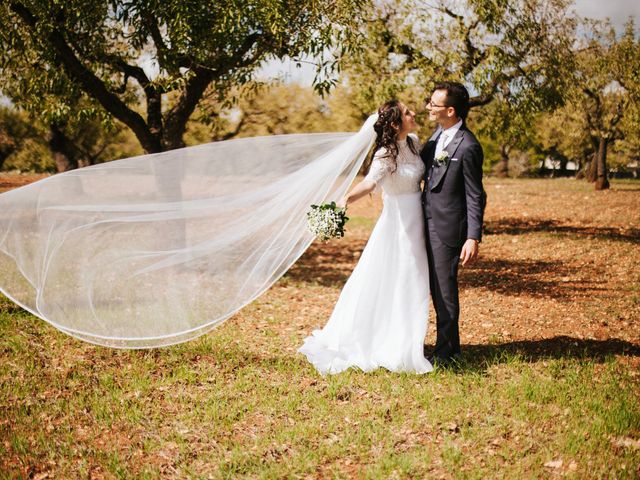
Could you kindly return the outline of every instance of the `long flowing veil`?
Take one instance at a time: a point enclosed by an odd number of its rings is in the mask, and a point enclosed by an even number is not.
[[[27,310],[66,333],[91,343],[118,348],[148,348],[174,344],[195,338],[219,324],[264,292],[296,261],[314,239],[306,227],[306,214],[311,204],[334,200],[343,196],[359,170],[375,138],[373,127],[377,115],[371,116],[357,134],[340,133],[288,135],[231,140],[120,160],[60,174],[0,195],[0,291]]]

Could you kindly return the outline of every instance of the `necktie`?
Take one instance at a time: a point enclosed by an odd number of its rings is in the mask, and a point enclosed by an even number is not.
[[[437,143],[435,153],[435,157],[437,157],[444,150],[448,138],[448,134],[443,132],[440,136]]]

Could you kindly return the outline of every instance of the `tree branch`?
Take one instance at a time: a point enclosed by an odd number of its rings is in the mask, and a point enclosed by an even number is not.
[[[429,58],[422,54],[422,52],[410,45],[405,43],[399,42],[396,36],[392,33],[388,23],[390,19],[390,15],[389,14],[379,20],[383,27],[383,30],[381,35],[381,39],[383,43],[387,48],[390,53],[405,55],[408,64],[412,64],[418,61],[431,61]]]
[[[462,68],[464,75],[468,75],[470,73],[487,57],[488,53],[486,50],[482,51],[474,45],[471,39],[471,36],[479,24],[480,21],[478,17],[477,19],[469,25],[466,24],[463,16],[455,13],[443,4],[441,11],[456,21],[463,33],[463,41],[465,45],[466,58],[462,66]]]
[[[240,120],[236,125],[233,130],[225,133],[220,139],[221,140],[227,140],[233,138],[238,134],[245,123],[247,116],[246,114],[243,114]]]
[[[215,79],[238,68],[242,68],[255,62],[260,55],[259,49],[255,54],[245,59],[246,55],[253,47],[257,40],[261,38],[261,34],[255,33],[246,37],[242,44],[234,54],[229,57],[223,57],[218,60],[213,68],[202,66],[198,66],[193,69],[194,74],[188,81],[177,104],[167,113],[165,124],[165,146],[170,149],[183,147],[182,136],[186,128],[186,124],[208,86]]]
[[[440,10],[449,16],[459,22],[463,22],[464,21],[464,17],[458,14],[457,14],[451,10],[446,6],[443,3]]]
[[[508,80],[508,77],[501,75],[497,75],[492,81],[490,85],[488,90],[480,95],[470,98],[469,103],[469,109],[486,105],[491,102],[494,98],[497,91],[502,82]]]
[[[157,54],[158,63],[161,69],[165,70],[172,75],[179,75],[179,68],[192,68],[194,64],[194,60],[192,56],[184,54],[177,55],[168,48],[163,38],[158,25],[157,20],[153,15],[145,11],[141,14],[143,19],[155,46]]]
[[[142,17],[148,29],[157,50],[159,54],[167,50],[166,46],[155,17],[145,10],[142,14]]]
[[[141,116],[136,112],[127,107],[125,103],[121,101],[119,97],[109,90],[101,79],[81,63],[59,30],[53,29],[45,39],[53,48],[55,58],[58,64],[64,68],[67,73],[78,81],[85,93],[96,99],[108,112],[131,128],[139,139],[144,149],[150,152],[158,152],[162,148],[158,138],[154,136]],[[19,16],[31,30],[32,36],[38,20],[25,5],[19,2],[11,2],[10,9]]]
[[[168,61],[167,53],[170,53],[163,38],[156,18],[145,9],[141,13],[144,24],[148,30],[156,50],[159,67],[173,75],[178,75],[180,66],[187,66],[181,64],[180,59],[177,64],[171,65]]]
[[[186,128],[186,124],[206,89],[214,78],[214,70],[197,67],[194,70],[194,75],[188,80],[184,89],[177,103],[167,114],[165,118],[165,139],[164,146],[169,149],[179,148],[183,146],[182,135]]]
[[[617,103],[616,112],[616,113],[612,119],[611,122],[612,129],[616,127],[620,120],[622,119],[627,102],[625,100],[621,100],[621,101]]]
[[[109,56],[107,61],[117,68],[127,76],[130,77],[135,78],[141,86],[141,87],[146,88],[151,82],[142,68],[138,66],[131,65],[118,56],[113,55]]]
[[[141,67],[131,65],[118,56],[113,56],[109,57],[109,62],[124,73],[125,79],[123,89],[126,89],[126,81],[127,77],[131,77],[135,78],[143,89],[146,98],[147,110],[147,124],[149,129],[152,134],[161,136],[163,128],[162,109],[162,89],[153,84]]]
[[[494,97],[495,92],[491,92],[491,93],[470,98],[469,101],[469,107],[470,109],[476,107],[478,107],[486,105],[492,101]]]

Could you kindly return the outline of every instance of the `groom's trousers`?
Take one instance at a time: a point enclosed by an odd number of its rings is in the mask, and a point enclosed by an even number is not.
[[[449,247],[441,241],[430,218],[427,218],[427,244],[430,285],[430,291],[436,313],[437,333],[436,345],[434,351],[434,357],[442,359],[446,359],[460,353],[459,322],[458,270],[461,247]]]

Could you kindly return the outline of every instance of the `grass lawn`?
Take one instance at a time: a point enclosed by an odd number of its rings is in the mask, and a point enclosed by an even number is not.
[[[486,180],[489,199],[480,261],[461,271],[461,330],[463,361],[459,367],[421,376],[379,370],[369,375],[355,370],[322,378],[296,350],[305,336],[325,323],[345,281],[357,261],[382,206],[379,198],[366,199],[351,208],[346,239],[314,244],[295,266],[267,293],[219,327],[195,341],[169,348],[146,351],[121,351],[92,346],[70,338],[0,296],[0,478],[516,478],[639,478],[640,468],[640,182],[614,182],[610,191],[595,192],[591,184],[573,180]],[[425,348],[429,352],[436,334],[432,318]]]

